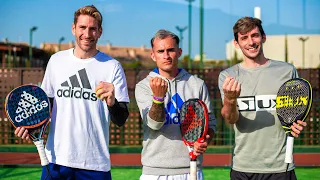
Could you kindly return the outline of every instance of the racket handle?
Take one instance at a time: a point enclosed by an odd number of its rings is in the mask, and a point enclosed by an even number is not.
[[[48,165],[49,163],[49,162],[46,156],[44,147],[43,142],[43,140],[38,140],[40,141],[34,141],[34,143],[36,146],[40,157],[41,165],[44,166]]]
[[[189,152],[189,156],[191,160],[196,160],[197,156],[198,155],[195,155],[193,151],[191,152]]]
[[[195,161],[191,160],[190,163],[190,180],[197,180],[197,161]]]
[[[285,159],[285,163],[292,163],[293,161],[293,151],[294,137],[288,136],[287,135],[286,146],[286,150]]]

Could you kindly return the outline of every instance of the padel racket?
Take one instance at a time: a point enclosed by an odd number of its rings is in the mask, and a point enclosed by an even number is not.
[[[294,138],[291,134],[291,125],[298,120],[304,121],[308,114],[312,104],[312,88],[310,84],[307,80],[299,78],[295,78],[285,82],[280,88],[277,94],[276,101],[276,111],[280,121],[287,135],[286,148],[285,163],[293,163],[293,150]]]
[[[188,147],[190,159],[190,180],[196,180],[197,178],[197,155],[194,154],[193,150],[193,146],[195,142],[204,142],[208,129],[208,122],[209,118],[208,111],[207,107],[204,102],[199,99],[190,99],[185,102],[184,103],[180,109],[180,128],[182,136],[182,139],[187,147]]]
[[[42,166],[46,166],[47,170],[49,162],[46,156],[43,143],[43,136],[47,125],[48,125],[50,117],[50,102],[46,94],[40,87],[33,85],[22,85],[12,90],[7,96],[5,100],[5,111],[7,116],[11,123],[15,128],[19,127],[23,127],[28,129],[29,136],[30,138],[36,146],[39,154]],[[51,178],[51,176],[48,170],[48,174]]]

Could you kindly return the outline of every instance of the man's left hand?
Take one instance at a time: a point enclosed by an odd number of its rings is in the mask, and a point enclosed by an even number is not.
[[[198,141],[194,143],[193,151],[195,155],[199,156],[201,154],[205,153],[205,152],[207,149],[209,143],[208,142],[209,138],[210,140],[210,135],[207,134],[205,138],[204,142],[198,142]]]
[[[291,124],[291,132],[292,136],[296,137],[297,139],[300,133],[307,124],[306,122],[299,120],[298,119],[297,123],[294,122],[292,126]]]
[[[115,89],[113,84],[112,83],[104,82],[100,81],[100,82],[96,88],[95,91],[96,91],[96,95],[99,99],[104,100],[105,100],[108,106],[111,107],[114,105],[115,101]]]

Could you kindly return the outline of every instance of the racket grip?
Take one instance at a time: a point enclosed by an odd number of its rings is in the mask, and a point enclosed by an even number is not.
[[[286,146],[286,150],[285,159],[285,163],[292,163],[293,161],[293,151],[294,137],[288,136],[287,135]]]
[[[44,166],[48,165],[49,163],[49,162],[46,156],[44,147],[43,142],[43,140],[38,140],[40,141],[34,141],[34,143],[36,146],[40,157],[41,165]]]
[[[191,160],[190,163],[190,180],[197,180],[197,161],[195,161]]]
[[[196,160],[197,159],[197,155],[195,155],[193,151],[191,152],[189,152],[189,156],[191,160]]]

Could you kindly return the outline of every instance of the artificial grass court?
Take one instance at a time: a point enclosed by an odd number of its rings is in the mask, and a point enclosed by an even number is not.
[[[40,179],[41,172],[41,168],[31,167],[0,167],[0,180],[19,180],[21,179],[26,180],[31,180]],[[113,180],[138,180],[141,174],[141,168],[126,167],[113,167],[111,171]],[[204,178],[207,180],[228,180],[229,176],[230,168],[204,168]],[[299,167],[295,170],[298,180],[320,180],[320,167],[304,168]]]

